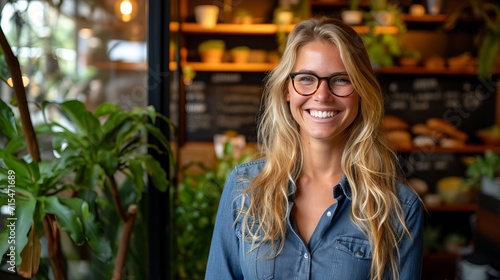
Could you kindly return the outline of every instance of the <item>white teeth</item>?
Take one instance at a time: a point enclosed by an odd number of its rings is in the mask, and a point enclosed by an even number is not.
[[[328,111],[322,111],[310,110],[310,115],[314,116],[312,117],[323,118],[327,118],[332,117],[337,114],[336,112]]]

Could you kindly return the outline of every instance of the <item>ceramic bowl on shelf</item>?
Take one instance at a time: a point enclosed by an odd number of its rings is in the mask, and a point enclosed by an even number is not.
[[[467,203],[472,200],[472,187],[466,184],[465,180],[461,177],[455,176],[450,176],[439,179],[437,183],[437,193],[441,196],[442,200],[445,204],[452,204]]]
[[[482,140],[486,145],[490,145],[499,146],[500,144],[500,127],[495,125],[494,126],[487,128],[479,130],[476,133],[477,136],[482,139]]]

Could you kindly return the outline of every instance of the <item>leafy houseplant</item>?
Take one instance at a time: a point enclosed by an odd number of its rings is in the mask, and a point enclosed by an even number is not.
[[[0,99],[0,133],[3,137],[0,148],[0,202],[4,205],[12,204],[9,213],[16,218],[15,241],[8,241],[12,234],[8,228],[3,228],[0,234],[0,254],[10,254],[10,269],[27,278],[33,278],[39,270],[48,273],[45,263],[41,261],[41,237],[45,237],[53,278],[57,280],[68,278],[65,259],[61,247],[61,229],[67,232],[74,244],[88,246],[96,258],[109,264],[115,254],[113,271],[103,276],[104,278],[121,277],[128,252],[129,243],[145,183],[144,178],[147,173],[156,187],[165,191],[169,183],[165,172],[156,159],[141,150],[146,147],[164,151],[171,157],[170,145],[165,135],[153,124],[159,119],[169,122],[167,118],[157,113],[152,107],[140,108],[127,112],[113,104],[103,104],[93,113],[89,112],[81,102],[74,100],[57,103],[43,102],[41,111],[57,109],[70,122],[70,127],[48,119],[35,130],[32,124],[22,80],[20,67],[0,27],[0,43],[8,70],[0,73],[12,75],[15,96],[18,106],[21,124],[19,124],[11,107]],[[113,228],[112,238],[106,238],[102,233],[106,228],[106,214],[109,205],[114,205],[115,211],[122,221],[121,229]],[[53,158],[42,159],[38,139],[43,136],[52,138],[52,145],[48,149],[58,155]],[[159,145],[147,145],[145,131],[158,141]],[[118,184],[122,181],[133,188],[127,189],[128,197],[119,196],[125,188]],[[119,176],[126,179],[119,181]],[[119,244],[115,242],[119,236]]]
[[[150,155],[142,152],[141,148],[147,145],[144,132],[148,132],[156,138],[165,150],[170,148],[167,138],[149,121],[163,116],[155,112],[153,108],[140,108],[127,112],[112,104],[101,104],[93,114],[86,110],[82,102],[70,100],[58,104],[44,103],[43,109],[56,105],[75,127],[69,128],[55,121],[48,121],[36,128],[37,136],[48,135],[52,137],[52,148],[58,156],[53,158],[36,162],[29,158],[20,157],[24,142],[15,124],[12,111],[2,100],[0,104],[0,111],[3,116],[9,116],[9,122],[3,122],[0,129],[4,133],[11,130],[8,143],[0,151],[3,162],[0,166],[0,189],[9,189],[9,173],[15,172],[16,215],[20,225],[16,231],[16,263],[22,276],[34,276],[37,270],[25,271],[26,263],[31,260],[25,256],[40,256],[40,237],[44,236],[42,221],[46,215],[53,215],[53,226],[59,225],[71,238],[76,245],[86,244],[100,261],[107,262],[114,260],[115,266],[113,277],[121,277],[127,254],[127,249],[137,212],[145,186],[144,175],[148,174],[156,187],[164,192],[169,184],[166,175],[159,162]],[[106,239],[102,232],[106,221],[103,212],[112,204],[122,221],[120,243],[115,244],[116,239]],[[0,255],[10,249],[6,246],[9,233],[6,229],[0,233]],[[120,192],[124,187],[120,185],[119,175],[127,179],[122,181],[132,186],[126,191],[133,196],[121,197]],[[3,204],[8,200],[9,196],[2,192],[0,198]],[[108,279],[113,275],[102,275]],[[114,238],[120,235],[116,230]],[[105,121],[98,120],[104,117]]]
[[[398,6],[391,4],[387,4],[387,1],[374,0],[370,2],[371,10],[367,17],[367,24],[370,28],[370,32],[361,36],[373,65],[376,68],[390,66],[394,65],[398,59],[403,55],[403,45],[401,37],[406,31],[406,25],[401,16],[401,11]],[[376,32],[376,27],[379,26],[388,25],[387,24],[395,26],[398,30],[396,34],[390,33],[382,33]],[[391,22],[382,22],[387,20]]]
[[[226,178],[235,166],[250,160],[250,151],[246,151],[240,157],[236,157],[234,147],[228,142],[224,143],[223,156],[217,159],[214,166],[208,166],[203,163],[195,162],[188,165],[181,170],[181,180],[176,191],[173,195],[175,203],[174,208],[174,223],[173,227],[176,232],[176,238],[174,244],[174,262],[173,266],[176,279],[203,279],[217,210],[219,201]]]
[[[495,153],[490,150],[486,150],[484,155],[479,155],[475,156],[473,162],[468,164],[466,174],[468,178],[472,183],[481,185],[481,190],[485,193],[496,197],[500,200],[500,153]]]

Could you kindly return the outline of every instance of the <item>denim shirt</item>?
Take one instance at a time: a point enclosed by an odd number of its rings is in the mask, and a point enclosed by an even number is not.
[[[235,168],[227,178],[219,206],[209,256],[205,279],[210,280],[243,279],[261,280],[268,279],[290,279],[346,280],[369,279],[372,256],[371,246],[367,238],[353,222],[350,217],[351,201],[351,192],[349,184],[345,176],[333,189],[333,196],[337,201],[325,210],[307,244],[302,240],[290,215],[294,203],[290,198],[287,220],[288,225],[282,251],[275,257],[270,257],[272,246],[266,243],[251,251],[251,241],[243,241],[241,235],[241,216],[237,219],[242,200],[242,192],[248,185],[250,180],[259,173],[265,162],[260,160],[240,165]],[[399,256],[398,262],[400,279],[420,279],[421,275],[424,212],[423,207],[417,195],[406,185],[397,183],[398,195],[404,212],[406,224],[411,234],[411,238],[406,234],[398,244]],[[397,225],[398,234],[402,232],[401,225]],[[387,272],[385,279],[390,279]]]

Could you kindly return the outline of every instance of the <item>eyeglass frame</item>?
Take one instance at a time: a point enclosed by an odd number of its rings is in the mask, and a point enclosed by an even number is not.
[[[328,76],[318,76],[317,74],[310,72],[291,72],[289,75],[290,80],[291,78],[292,85],[294,89],[299,95],[304,96],[310,96],[316,93],[318,90],[322,80],[326,80],[328,88],[330,93],[331,93],[335,96],[340,97],[347,97],[351,95],[354,91],[354,85],[352,91],[346,95],[341,96],[337,94],[331,89],[330,84],[330,80],[335,77],[338,76],[344,75],[348,77],[350,76],[345,72],[336,73],[332,75]],[[305,74],[313,76],[317,78],[318,80],[316,88],[312,93],[308,94],[303,94],[298,91],[295,86],[294,79],[297,75],[301,75],[299,74]]]

